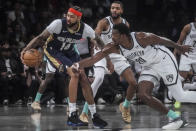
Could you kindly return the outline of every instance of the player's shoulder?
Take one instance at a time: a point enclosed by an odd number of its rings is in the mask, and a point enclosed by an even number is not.
[[[84,28],[88,29],[92,29],[93,30],[91,26],[86,23],[82,23],[84,24]]]
[[[56,19],[51,22],[52,23],[61,24],[62,23],[62,19]]]
[[[94,33],[94,29],[89,25],[85,23],[84,24],[84,30],[85,32]]]
[[[142,32],[135,32],[135,36],[136,35],[139,37],[143,37],[147,35],[148,34],[150,33]]]
[[[192,24],[193,23],[189,23],[185,25],[184,28],[189,29],[191,28]]]
[[[84,24],[83,35],[84,37],[88,37],[93,38],[95,37],[95,32],[93,28],[89,25],[85,23],[82,24]]]
[[[146,38],[154,35],[152,34],[154,33],[144,32],[135,32],[135,36],[139,39],[142,38]]]
[[[192,25],[190,22],[189,24],[187,24],[184,26],[182,31],[187,32],[187,33],[190,32]]]

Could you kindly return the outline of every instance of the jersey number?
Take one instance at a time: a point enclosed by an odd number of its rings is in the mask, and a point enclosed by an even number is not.
[[[62,50],[66,50],[70,48],[71,44],[72,43],[68,43],[64,42],[63,43],[60,49],[62,52]]]
[[[138,62],[139,64],[143,64],[147,61],[142,58],[140,56],[137,60],[136,58],[136,62]]]

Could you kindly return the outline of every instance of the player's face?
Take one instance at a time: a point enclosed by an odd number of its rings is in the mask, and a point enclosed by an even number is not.
[[[110,11],[111,15],[112,18],[115,19],[119,18],[123,12],[121,5],[116,3],[112,3]]]
[[[71,12],[68,12],[66,16],[67,22],[68,27],[72,27],[78,23],[80,19],[78,19],[80,18]]]
[[[118,30],[113,29],[112,32],[112,39],[115,44],[121,44],[121,35],[118,31]]]

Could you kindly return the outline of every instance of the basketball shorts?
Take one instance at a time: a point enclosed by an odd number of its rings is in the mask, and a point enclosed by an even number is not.
[[[195,58],[193,57],[189,57],[191,56],[186,57],[185,55],[181,55],[181,57],[179,67],[179,71],[190,71],[192,68],[195,73],[196,71],[196,56]]]
[[[162,57],[160,62],[153,64],[152,64],[149,66],[144,66],[142,69],[141,74],[139,78],[138,82],[145,81],[151,81],[154,85],[155,86],[159,83],[160,79],[161,78],[162,78],[166,86],[170,86],[176,84],[178,79],[179,79],[178,70],[178,68],[176,60],[174,56],[168,53],[167,55],[167,52],[163,58]]]
[[[74,63],[79,61],[80,60],[80,56],[76,53],[72,53],[71,55],[65,55],[61,52],[55,51],[53,49],[53,52],[49,51],[48,52],[45,48],[44,50],[44,54],[46,59],[47,64],[46,62],[46,73],[54,73],[55,71],[59,71],[60,69],[60,72],[66,72],[66,67],[69,66],[69,67]]]

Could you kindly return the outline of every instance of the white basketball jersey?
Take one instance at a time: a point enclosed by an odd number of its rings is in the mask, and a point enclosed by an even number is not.
[[[196,57],[196,29],[194,23],[190,23],[191,27],[190,33],[187,35],[185,41],[184,40],[185,45],[189,45],[193,47],[193,52],[191,52],[187,55],[191,56]]]
[[[120,47],[122,55],[124,55],[127,60],[130,61],[134,61],[142,66],[148,66],[152,64],[158,63],[164,58],[166,54],[165,55],[165,50],[167,53],[167,48],[163,46],[157,45],[150,46],[152,45],[147,46],[144,48],[138,43],[135,36],[135,32],[133,32],[129,35],[131,35],[134,45],[133,45],[132,49],[126,49],[121,46]]]
[[[112,30],[114,25],[112,20],[111,16],[107,16],[106,18],[109,23],[109,26],[107,30],[106,31],[102,31],[101,36],[102,39],[105,45],[112,42]],[[124,23],[125,25],[126,21],[126,20],[122,18],[122,23]]]

